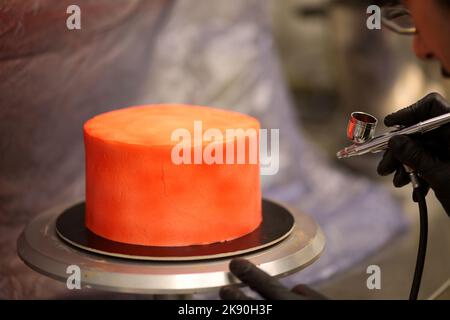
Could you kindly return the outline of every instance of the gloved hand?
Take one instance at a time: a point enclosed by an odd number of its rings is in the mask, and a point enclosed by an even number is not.
[[[434,191],[436,196],[443,206],[446,212],[450,215],[450,123],[439,128],[424,134],[417,134],[408,136],[402,135],[391,138],[388,145],[388,149],[385,153],[379,165],[377,170],[379,174],[384,176],[395,172],[393,183],[396,187],[402,187],[410,183],[409,177],[402,164],[406,164],[417,172],[420,180],[422,190],[426,196],[430,186]],[[386,126],[392,126],[397,125],[410,126],[433,117],[448,113],[450,112],[450,105],[440,94],[433,93],[428,95],[416,103],[408,107],[387,116],[384,121]],[[417,201],[416,196],[413,201]]]
[[[297,285],[291,290],[288,289],[281,284],[277,280],[266,273],[247,260],[238,258],[232,260],[230,263],[230,271],[244,283],[261,295],[264,299],[277,300],[319,300],[326,299],[324,296],[308,287],[304,285]],[[224,286],[220,291],[220,297],[225,300],[249,300],[252,299],[238,289],[236,285]]]

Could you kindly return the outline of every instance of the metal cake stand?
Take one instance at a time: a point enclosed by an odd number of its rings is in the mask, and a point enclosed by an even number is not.
[[[151,261],[137,260],[107,256],[86,251],[71,245],[62,240],[57,234],[55,228],[55,222],[62,211],[50,211],[37,217],[27,226],[18,239],[18,253],[21,259],[30,267],[40,273],[60,281],[66,282],[69,276],[66,269],[73,264],[79,266],[81,271],[81,283],[83,287],[116,292],[158,295],[186,295],[211,291],[215,291],[225,285],[240,282],[229,271],[229,262],[234,256],[206,260],[176,261]],[[316,222],[306,214],[296,213],[295,226],[287,237],[274,245],[263,249],[244,254],[238,256],[249,260],[271,275],[281,277],[301,270],[316,260],[323,251],[325,244],[325,237]]]

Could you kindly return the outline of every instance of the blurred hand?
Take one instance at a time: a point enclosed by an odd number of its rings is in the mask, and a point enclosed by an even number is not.
[[[250,262],[244,259],[233,259],[230,263],[230,271],[238,278],[252,289],[261,295],[263,298],[271,300],[319,300],[326,299],[326,297],[304,285],[297,285],[291,291],[282,285],[273,277],[272,277],[260,269]],[[252,299],[238,289],[236,285],[224,286],[220,291],[220,297],[225,300],[249,300]]]
[[[424,134],[417,134],[408,136],[402,135],[396,136],[390,139],[388,148],[378,166],[377,170],[379,174],[384,176],[395,172],[393,182],[395,187],[402,187],[410,183],[409,177],[402,164],[405,164],[414,169],[418,174],[421,184],[422,191],[426,195],[430,187],[434,191],[436,196],[450,217],[450,123],[439,128]],[[410,126],[431,118],[448,113],[450,112],[450,104],[440,95],[436,93],[431,93],[416,103],[408,107],[387,116],[384,121],[386,126],[402,125],[403,126]]]

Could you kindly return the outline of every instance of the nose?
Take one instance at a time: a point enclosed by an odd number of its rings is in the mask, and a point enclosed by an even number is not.
[[[419,34],[414,37],[414,44],[413,42],[414,51],[417,57],[420,59],[426,60],[431,59],[435,56],[434,55],[430,49],[428,49],[422,40]]]

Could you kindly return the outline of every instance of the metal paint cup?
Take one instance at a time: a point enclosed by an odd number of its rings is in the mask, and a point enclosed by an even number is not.
[[[376,125],[378,121],[375,117],[367,113],[361,112],[353,112],[350,117],[347,128],[347,137],[352,141],[357,144],[363,143],[373,138],[375,134]]]

